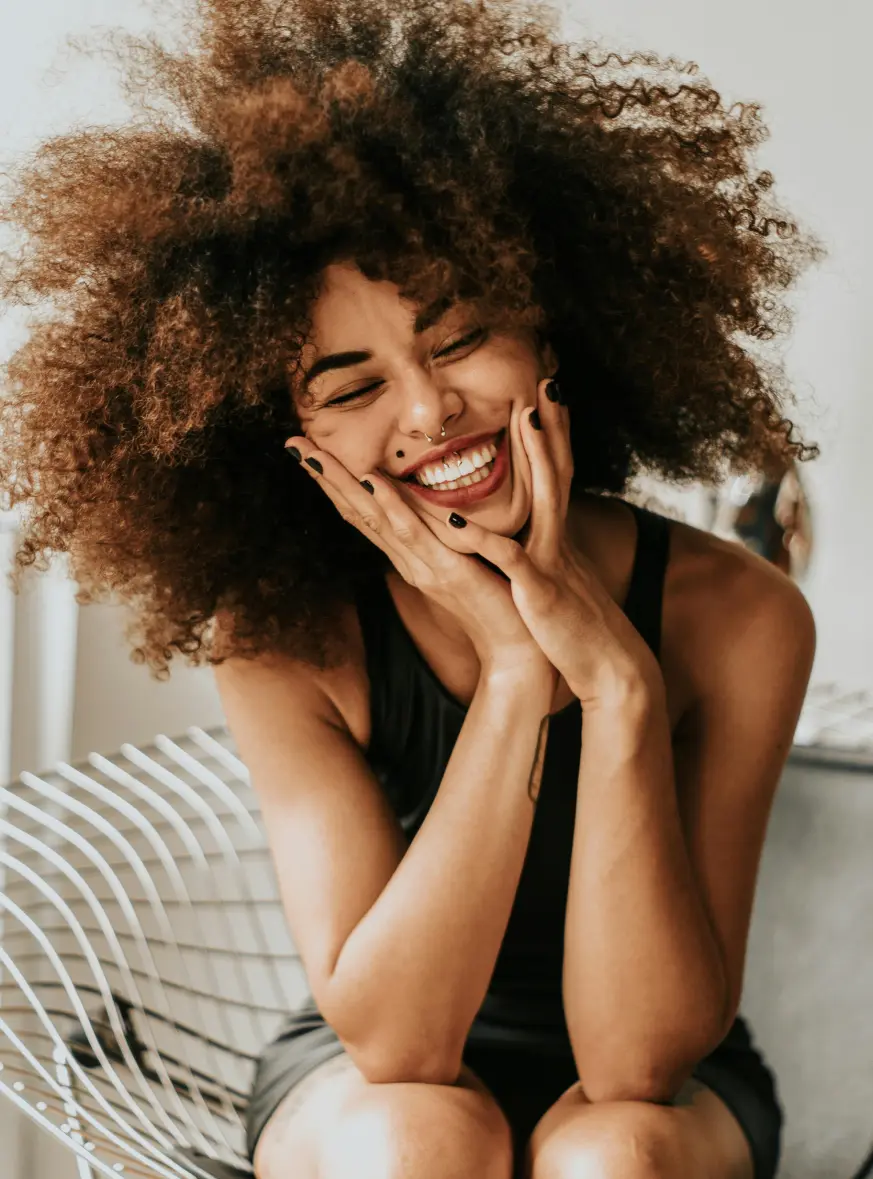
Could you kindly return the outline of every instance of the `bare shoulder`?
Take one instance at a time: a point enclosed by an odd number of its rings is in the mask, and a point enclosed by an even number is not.
[[[707,644],[719,639],[719,630],[751,619],[773,609],[795,610],[802,614],[808,607],[802,591],[786,573],[739,542],[724,538],[681,521],[671,520],[670,602],[665,604],[665,614],[669,609],[672,634],[699,657],[711,649]]]
[[[793,584],[780,571],[737,542],[730,541],[677,519],[666,517],[670,534],[668,566],[665,573],[664,596],[665,624],[675,616],[679,622],[689,609],[704,611],[713,605],[713,593],[719,593],[722,602],[748,591],[746,587],[757,580],[764,585],[768,579]],[[616,497],[585,494],[576,501],[578,513],[577,533],[587,554],[616,601],[624,602],[632,574],[637,541],[637,530],[633,512],[628,503]]]
[[[366,750],[370,741],[369,690],[363,640],[354,603],[347,603],[342,609],[339,620],[340,633],[338,647],[344,656],[334,667],[320,668],[283,653],[266,653],[255,659],[229,658],[213,670],[227,712],[228,702],[237,696],[246,696],[255,712],[262,710],[268,701],[281,701],[286,707],[291,696],[306,703],[309,708],[319,711],[333,724],[348,731],[362,750]],[[218,631],[227,627],[227,623],[217,619]]]
[[[747,628],[750,620],[775,610],[794,612],[802,621],[809,609],[800,589],[784,572],[742,545],[677,519],[668,518],[670,537],[669,563],[665,574],[660,661],[665,682],[673,731],[702,693],[713,675],[718,675],[727,642]],[[636,528],[631,507],[616,497],[585,495],[579,501],[579,525],[582,542],[615,601],[623,602],[630,587],[636,543]]]
[[[320,686],[328,694],[352,736],[363,751],[368,749],[371,735],[370,692],[364,641],[357,609],[353,601],[345,605],[341,617],[341,630],[346,658],[343,664],[330,670],[318,672]]]
[[[733,541],[677,520],[670,520],[671,560],[665,588],[662,667],[673,683],[681,686],[682,706],[678,718],[685,716],[701,696],[717,687],[740,651],[750,664],[767,660],[770,645],[782,631],[777,623],[784,620],[789,631],[809,633],[814,643],[814,624],[810,608],[799,586],[784,572],[737,541]]]

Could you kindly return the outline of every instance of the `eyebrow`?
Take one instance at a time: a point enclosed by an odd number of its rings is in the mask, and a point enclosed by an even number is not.
[[[310,383],[326,372],[348,368],[365,362],[373,358],[373,352],[366,350],[359,350],[329,354],[317,360],[308,372],[304,380],[304,390],[308,390]],[[455,304],[454,300],[444,296],[436,300],[432,304],[417,315],[413,328],[414,335],[420,335],[436,324]]]

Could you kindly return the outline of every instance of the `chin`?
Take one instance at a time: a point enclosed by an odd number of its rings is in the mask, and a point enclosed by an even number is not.
[[[498,535],[509,537],[514,537],[529,524],[531,517],[530,506],[526,496],[524,504],[518,505],[511,503],[501,510],[495,505],[490,512],[485,510],[485,504],[482,505],[483,510],[478,513],[470,513],[469,518],[481,526]]]
[[[517,539],[522,532],[526,533],[531,520],[531,506],[526,490],[523,504],[517,504],[510,503],[505,510],[501,511],[495,507],[492,518],[484,511],[480,514],[482,518],[471,514],[471,518],[481,526],[496,534],[509,538]]]

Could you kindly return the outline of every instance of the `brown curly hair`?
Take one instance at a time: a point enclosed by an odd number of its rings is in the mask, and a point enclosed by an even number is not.
[[[752,154],[767,135],[756,105],[727,106],[693,65],[644,53],[621,57],[592,42],[565,44],[551,6],[522,0],[194,0],[182,15],[181,38],[102,33],[96,47],[116,62],[135,115],[126,126],[79,129],[44,142],[10,173],[1,219],[23,236],[20,250],[4,255],[0,296],[7,304],[46,307],[4,369],[5,392],[0,401],[0,486],[5,507],[28,506],[12,584],[27,565],[46,569],[51,552],[67,552],[82,604],[112,595],[134,608],[128,631],[134,658],[165,679],[176,651],[193,665],[280,649],[323,668],[342,656],[331,642],[357,579],[388,569],[388,558],[354,529],[284,453],[283,441],[301,430],[291,397],[324,267],[352,259],[368,278],[389,280],[424,307],[459,298],[503,325],[532,327],[554,346],[571,409],[576,491],[619,494],[642,468],[675,482],[706,481],[819,456],[798,440],[780,408],[789,391],[780,362],[761,347],[791,323],[784,292],[822,248],[774,203],[771,175],[753,167]]]

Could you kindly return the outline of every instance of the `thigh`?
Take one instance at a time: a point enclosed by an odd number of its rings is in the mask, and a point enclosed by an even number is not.
[[[254,1154],[253,1163],[256,1179],[287,1179],[289,1163],[293,1159],[293,1179],[317,1179],[324,1146],[337,1137],[337,1130],[351,1114],[365,1105],[375,1108],[404,1102],[404,1095],[398,1092],[413,1086],[385,1084],[375,1085],[368,1082],[346,1052],[342,1051],[321,1063],[298,1082],[279,1104],[260,1134]],[[499,1134],[503,1126],[509,1139],[508,1127],[499,1105],[487,1086],[468,1065],[464,1065],[455,1086],[416,1085],[416,1106],[428,1108],[428,1091],[433,1091],[434,1119],[447,1111],[446,1089],[463,1090],[472,1098],[456,1102],[460,1116],[481,1122],[483,1129]]]
[[[296,1175],[300,1179],[314,1179],[316,1172],[315,1147],[318,1141],[319,1129],[325,1117],[326,1106],[356,1069],[348,1054],[342,1052],[320,1063],[292,1088],[276,1107],[259,1136],[252,1161],[256,1179],[272,1179],[277,1170],[273,1160],[280,1158],[294,1158]]]
[[[522,1174],[528,1179],[537,1171],[556,1175],[573,1174],[584,1163],[596,1174],[656,1174],[683,1179],[686,1175],[695,1179],[753,1179],[754,1167],[750,1146],[736,1118],[718,1096],[700,1081],[692,1077],[670,1104],[625,1100],[589,1103],[579,1083],[572,1087],[549,1109],[537,1125],[526,1148]]]

